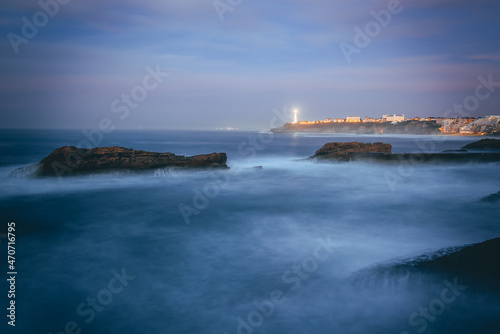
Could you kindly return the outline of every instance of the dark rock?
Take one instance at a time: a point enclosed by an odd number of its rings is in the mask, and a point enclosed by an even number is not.
[[[447,153],[460,152],[469,152],[465,149],[460,149],[456,150],[447,150],[443,151],[443,153]]]
[[[82,149],[71,146],[65,146],[55,150],[38,164],[36,170],[33,171],[32,176],[64,176],[120,170],[132,170],[134,171],[168,167],[211,168],[228,168],[226,164],[227,158],[225,153],[214,153],[189,157],[180,156],[170,153],[160,153],[137,150],[114,146],[112,147],[102,147],[90,149]]]
[[[446,278],[448,279],[456,277],[462,282],[468,285],[474,286],[474,290],[482,290],[490,292],[500,292],[500,267],[498,264],[498,257],[500,253],[500,238],[496,238],[484,242],[465,246],[443,249],[434,253],[426,254],[420,256],[416,258],[401,260],[385,265],[381,265],[362,270],[352,275],[351,281],[355,283],[365,283],[376,284],[379,282],[389,280],[397,281],[403,278],[406,283],[411,284],[420,281],[434,281],[438,283]]]
[[[500,139],[492,139],[486,138],[488,139],[483,139],[476,142],[474,142],[463,147],[463,149],[487,150],[500,150]]]
[[[500,190],[498,193],[494,194],[492,194],[483,198],[480,200],[481,202],[494,203],[500,202]]]
[[[325,159],[329,159],[341,161],[348,161],[352,158],[355,153],[372,153],[376,152],[381,153],[390,153],[392,149],[392,145],[379,142],[373,143],[367,143],[351,142],[343,143],[334,142],[325,144],[322,148],[315,152],[315,154],[309,158]]]
[[[492,288],[498,292],[500,289],[500,266],[498,266],[498,257],[500,253],[500,237],[480,243],[467,246],[457,251],[436,258],[431,260],[415,263],[414,267],[421,272],[426,272],[449,276],[458,276],[464,281]]]
[[[408,161],[412,164],[431,163],[442,164],[451,163],[455,164],[478,163],[483,163],[500,162],[500,153],[410,153],[355,153],[349,158],[353,161],[383,162],[388,163],[398,163]]]
[[[466,152],[446,153],[391,153],[391,145],[378,142],[373,144],[356,142],[340,143],[333,142],[325,144],[320,150],[316,151],[315,155],[311,156],[310,159],[341,161],[364,161],[375,162],[398,163],[405,161],[409,161],[413,164],[422,163],[477,163],[500,162],[500,153],[470,153]]]

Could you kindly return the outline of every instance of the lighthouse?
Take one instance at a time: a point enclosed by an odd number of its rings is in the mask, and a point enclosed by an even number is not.
[[[294,116],[293,121],[294,124],[298,123],[298,114],[299,110],[296,108],[294,108],[293,111]]]

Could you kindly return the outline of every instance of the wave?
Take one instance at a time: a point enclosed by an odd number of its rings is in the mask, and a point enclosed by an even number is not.
[[[39,163],[35,163],[37,164],[33,164],[26,166],[17,168],[12,171],[8,174],[8,177],[15,178],[29,178],[34,176],[37,172],[40,165]]]

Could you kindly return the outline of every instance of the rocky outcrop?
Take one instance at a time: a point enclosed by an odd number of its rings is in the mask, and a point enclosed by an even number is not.
[[[481,243],[444,249],[438,251],[433,253],[424,254],[419,257],[394,261],[391,263],[380,265],[361,270],[351,276],[351,282],[374,285],[391,280],[395,282],[402,282],[402,277],[407,284],[412,284],[418,282],[434,281],[439,282],[444,278],[450,278],[457,277],[460,281],[473,286],[477,289],[483,289],[492,292],[500,292],[500,266],[498,266],[498,257],[500,253],[500,238],[496,238]]]
[[[481,202],[492,203],[499,203],[500,201],[500,191],[498,192],[485,197],[480,200]]]
[[[404,161],[408,161],[413,164],[424,163],[477,163],[500,162],[500,153],[471,153],[467,152],[445,153],[391,153],[391,145],[378,142],[373,144],[367,143],[350,142],[346,143],[338,143],[334,142],[325,144],[320,150],[316,151],[315,155],[311,156],[310,159],[338,161],[365,161],[374,162],[397,163]]]
[[[390,153],[392,149],[392,145],[379,142],[373,143],[348,142],[346,143],[332,142],[326,144],[320,149],[316,151],[314,155],[309,158],[316,159],[329,159],[341,161],[348,161],[352,159],[356,154],[361,153]]]
[[[350,158],[351,161],[386,162],[387,163],[399,163],[407,161],[413,164],[433,163],[440,164],[446,164],[450,163],[455,164],[480,163],[485,163],[500,162],[500,153],[358,153],[352,155]]]
[[[321,123],[301,124],[287,123],[280,127],[271,129],[270,131],[276,133],[293,133],[297,132],[312,133],[345,133],[368,134],[412,134],[433,135],[441,133],[440,126],[434,121],[414,121],[410,120],[393,124],[392,122],[384,122],[380,123],[374,122],[346,123]]]
[[[483,139],[476,142],[474,142],[463,147],[463,149],[480,150],[500,150],[500,139]]]
[[[64,176],[123,170],[131,170],[136,171],[169,167],[192,168],[228,168],[226,164],[227,158],[225,153],[214,153],[189,157],[181,156],[170,153],[160,153],[137,150],[115,146],[111,147],[101,147],[90,149],[83,149],[72,146],[65,146],[55,150],[38,164],[36,168],[32,168],[32,176]]]

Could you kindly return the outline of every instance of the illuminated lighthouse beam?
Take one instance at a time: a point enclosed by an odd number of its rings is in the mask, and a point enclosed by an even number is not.
[[[299,111],[296,107],[294,110],[293,108],[294,117],[293,122],[294,124],[298,123],[298,113]]]

